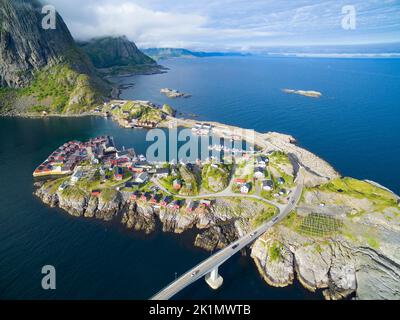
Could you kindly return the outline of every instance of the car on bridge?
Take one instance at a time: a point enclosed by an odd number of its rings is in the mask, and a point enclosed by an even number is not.
[[[199,274],[200,270],[195,270],[191,275],[192,278]]]
[[[233,251],[234,250],[240,245],[238,244],[234,245],[232,247]]]

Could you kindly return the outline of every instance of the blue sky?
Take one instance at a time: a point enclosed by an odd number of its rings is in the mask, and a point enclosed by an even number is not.
[[[53,4],[63,17],[75,37],[81,39],[107,35],[126,35],[141,47],[180,47],[205,50],[235,50],[252,51],[273,46],[304,45],[360,44],[390,42],[400,42],[400,0],[283,0],[221,0],[215,1],[195,0],[47,0],[48,3]],[[356,10],[356,30],[343,30],[342,25],[343,14],[342,7],[348,5],[354,6]]]

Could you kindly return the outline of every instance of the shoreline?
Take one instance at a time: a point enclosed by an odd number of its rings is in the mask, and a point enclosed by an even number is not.
[[[184,118],[178,118],[171,116],[166,116],[166,119],[158,124],[156,128],[168,129],[169,128],[191,128],[197,123],[209,123],[217,130],[212,132],[217,134],[227,130],[239,135],[243,141],[254,140],[249,134],[254,133],[255,146],[263,150],[282,150],[288,152],[292,151],[296,156],[296,153],[310,158],[306,163],[302,163],[301,159],[297,159],[303,166],[306,170],[321,176],[322,181],[325,181],[343,176],[325,160],[312,152],[297,145],[297,141],[293,136],[276,132],[261,133],[251,129],[247,129],[214,121],[202,121]],[[80,114],[48,114],[44,116],[35,114],[30,114],[0,115],[0,117],[36,119],[53,118],[70,118],[72,119],[82,117],[98,117],[105,118],[104,115],[98,112],[91,111]],[[395,196],[400,199],[400,195],[379,183],[366,179],[363,180],[369,183],[390,192]],[[312,167],[319,163],[326,170],[325,175],[314,171]],[[113,116],[106,118],[118,124],[121,128],[128,129],[133,128],[125,126]],[[149,130],[152,128],[138,127],[137,129]],[[314,162],[312,166],[305,165],[309,161]],[[131,101],[121,99],[120,101]]]

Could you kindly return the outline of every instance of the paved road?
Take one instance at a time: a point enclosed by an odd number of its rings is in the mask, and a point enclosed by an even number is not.
[[[154,178],[153,177],[152,181],[157,187],[165,193],[169,195],[174,196],[178,198],[190,200],[197,200],[207,198],[224,198],[235,197],[250,198],[262,201],[268,204],[276,207],[281,210],[285,207],[284,206],[275,202],[265,199],[265,198],[255,194],[245,194],[233,193],[232,188],[234,183],[234,173],[236,170],[236,166],[235,164],[231,171],[230,181],[227,187],[222,191],[217,193],[209,194],[205,194],[194,196],[189,196],[179,195],[173,194],[166,189],[166,188],[162,186],[158,179]]]
[[[173,282],[150,299],[155,300],[168,300],[186,287],[203,277],[214,269],[222,264],[232,256],[250,244],[274,225],[284,219],[288,214],[294,210],[300,200],[302,193],[304,180],[300,169],[296,182],[297,186],[291,197],[288,205],[280,210],[279,214],[250,233],[215,254],[195,267]]]

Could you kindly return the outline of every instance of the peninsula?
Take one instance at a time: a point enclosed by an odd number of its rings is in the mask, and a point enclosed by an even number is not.
[[[251,250],[251,255],[259,272],[268,284],[279,287],[291,284],[296,276],[308,290],[323,289],[326,299],[338,299],[346,297],[392,299],[398,298],[400,278],[398,247],[400,240],[400,217],[399,196],[373,182],[343,177],[326,162],[310,152],[297,146],[293,137],[273,132],[255,134],[256,147],[252,150],[240,150],[210,144],[209,149],[224,149],[231,157],[218,159],[212,158],[201,161],[155,163],[131,149],[119,150],[113,137],[97,137],[86,142],[72,141],[60,146],[35,170],[34,176],[40,176],[35,194],[52,207],[60,207],[72,215],[105,220],[118,220],[129,229],[150,233],[155,230],[157,218],[161,223],[164,231],[179,233],[195,227],[200,230],[193,245],[214,251],[225,247],[273,219],[279,210],[288,206],[293,192],[299,187],[298,176],[301,167],[303,189],[301,197],[294,210],[254,241]],[[156,127],[190,127],[194,135],[216,135],[232,141],[249,139],[249,131],[214,122],[201,123],[191,120],[181,119],[162,113],[161,108],[146,102],[118,100],[105,105],[116,121],[127,111],[130,116],[135,109],[140,119],[157,118]],[[103,110],[98,109],[96,113],[103,116]]]

